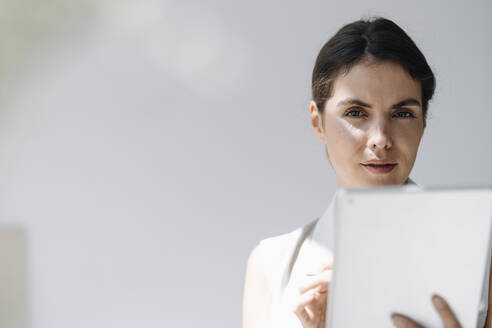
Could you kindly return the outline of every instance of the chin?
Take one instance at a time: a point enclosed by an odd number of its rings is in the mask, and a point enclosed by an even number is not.
[[[398,178],[393,176],[394,177],[380,177],[382,178],[367,177],[364,179],[359,180],[358,182],[354,182],[350,184],[349,183],[350,187],[345,187],[348,188],[368,188],[381,186],[400,185],[404,184],[406,180],[406,178],[402,180]]]
[[[379,175],[372,174],[364,172],[359,172],[355,176],[353,175],[339,182],[339,188],[352,188],[356,189],[361,188],[368,188],[382,186],[399,185],[403,185],[407,179],[408,175],[403,176],[400,172],[392,172],[391,174]]]
[[[396,185],[402,185],[405,183],[406,179],[407,178],[389,177],[388,178],[384,178],[375,180],[374,179],[372,183],[369,184],[376,186]]]

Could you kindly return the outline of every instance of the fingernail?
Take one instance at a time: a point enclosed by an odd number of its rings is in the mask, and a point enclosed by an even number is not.
[[[400,327],[406,327],[407,323],[407,320],[406,320],[400,316],[395,314],[392,314],[391,317],[392,320],[394,325]]]
[[[432,300],[434,304],[437,309],[441,310],[445,309],[446,305],[445,301],[439,296],[437,295],[433,295]]]

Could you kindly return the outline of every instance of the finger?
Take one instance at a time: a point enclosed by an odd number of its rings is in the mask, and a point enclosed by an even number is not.
[[[294,314],[298,317],[301,322],[302,326],[305,326],[305,324],[311,321],[314,316],[312,313],[312,312],[306,310],[307,308],[305,307],[294,312]]]
[[[314,320],[321,320],[321,322],[324,322],[326,313],[327,297],[320,294],[312,290],[304,294],[308,294],[313,293],[313,296],[307,295],[305,299],[299,301],[299,302],[293,311],[301,321],[303,325]]]
[[[461,326],[452,310],[445,300],[441,297],[437,295],[432,296],[432,301],[434,306],[441,317],[443,323],[445,328],[460,328]]]
[[[332,269],[332,265],[330,264],[324,264],[321,269],[321,273],[323,271]]]
[[[294,312],[301,322],[302,326],[304,326],[314,318],[314,314],[311,312],[306,308],[306,307],[296,312]]]
[[[391,318],[395,327],[402,328],[423,328],[423,327],[411,319],[401,314],[400,314],[395,313],[391,315]]]
[[[315,290],[311,290],[301,295],[298,301],[294,306],[293,311],[301,320],[308,320],[312,319],[312,315],[313,315],[311,311],[306,311],[306,306],[310,304],[316,300]]]
[[[299,309],[304,307],[312,303],[317,300],[316,290],[313,289],[313,290],[308,291],[300,296],[298,300],[296,305],[296,309],[300,310]]]
[[[332,280],[332,270],[327,270],[316,275],[309,277],[307,282],[301,283],[299,286],[299,291],[301,294],[305,292],[310,289],[320,286],[322,286],[321,290],[326,290],[327,288],[328,283]]]
[[[310,276],[316,276],[316,275],[328,270],[332,270],[332,265],[330,264],[325,264],[321,266],[319,270],[313,270],[317,273],[306,273],[306,276],[312,277]]]

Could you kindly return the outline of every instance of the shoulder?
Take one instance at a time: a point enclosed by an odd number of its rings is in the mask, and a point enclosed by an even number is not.
[[[260,240],[251,252],[248,259],[248,266],[253,266],[257,268],[261,268],[263,272],[270,272],[275,271],[275,267],[285,258],[291,256],[291,254],[311,233],[319,219],[318,218],[294,230],[285,233]]]
[[[281,258],[289,255],[290,252],[301,244],[309,236],[319,219],[318,217],[316,220],[311,221],[303,226],[289,232],[263,239],[259,242],[254,251],[255,251],[259,259],[267,263],[272,263],[272,260]]]
[[[316,219],[292,231],[261,240],[250,254],[249,262],[263,272],[266,282],[275,293],[282,284],[283,279],[289,276],[293,264],[296,260],[300,248],[304,242],[310,235],[319,219]]]
[[[314,226],[318,219],[292,231],[275,236],[263,239],[256,245],[249,255],[247,264],[245,282],[243,300],[243,327],[269,327],[269,323],[271,319],[271,313],[270,313],[272,302],[276,295],[278,282],[286,268],[286,265],[294,255],[295,251],[310,232]]]
[[[263,279],[266,285],[270,285],[270,276],[280,268],[280,264],[287,255],[289,251],[295,243],[300,228],[293,231],[270,237],[260,240],[250,253],[248,258],[247,271],[247,275]]]
[[[267,238],[258,242],[249,255],[247,263],[243,296],[243,327],[247,328],[258,327],[271,327],[272,304],[276,290],[272,281],[272,277],[276,276],[281,266],[281,259],[286,253],[288,245],[292,243],[293,237],[296,233],[294,231],[276,236]]]
[[[247,264],[243,294],[242,315],[242,325],[244,328],[261,327],[269,327],[271,318],[270,308],[272,300],[271,292],[268,286],[267,278],[262,264],[261,255],[261,250],[257,245],[250,253]]]

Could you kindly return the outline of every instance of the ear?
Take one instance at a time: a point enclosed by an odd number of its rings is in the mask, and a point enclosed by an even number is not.
[[[425,131],[426,125],[427,122],[425,121],[428,119],[424,118],[423,121],[424,119],[423,124],[424,122],[423,127]],[[426,107],[426,108],[425,112],[428,113],[429,104],[427,102]]]
[[[309,109],[311,117],[311,125],[314,133],[323,143],[327,143],[325,141],[325,137],[323,124],[322,113],[320,113],[317,106],[315,102],[311,100],[309,105]]]

